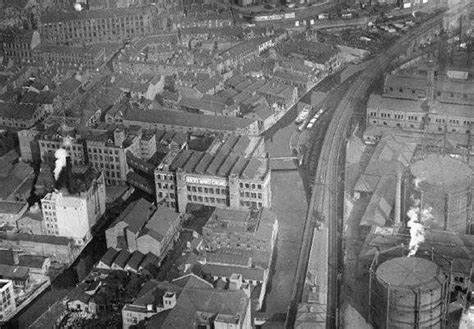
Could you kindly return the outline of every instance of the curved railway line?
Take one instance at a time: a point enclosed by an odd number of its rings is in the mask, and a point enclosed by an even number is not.
[[[315,176],[310,203],[305,222],[302,245],[299,254],[295,278],[296,278],[293,294],[287,317],[287,328],[292,328],[296,317],[298,303],[301,301],[314,231],[314,223],[319,222],[328,229],[328,235],[327,298],[326,328],[339,328],[339,317],[338,313],[339,299],[339,274],[342,269],[342,247],[338,232],[341,228],[340,212],[342,200],[338,199],[339,190],[338,185],[342,185],[342,180],[340,176],[340,160],[344,158],[344,148],[346,136],[353,116],[355,106],[367,96],[374,82],[390,65],[422,36],[442,23],[443,15],[438,14],[412,30],[410,34],[406,34],[385,52],[376,57],[369,69],[357,75],[354,83],[350,86],[334,112],[330,122],[321,148],[308,146],[305,156],[309,173],[315,172]]]

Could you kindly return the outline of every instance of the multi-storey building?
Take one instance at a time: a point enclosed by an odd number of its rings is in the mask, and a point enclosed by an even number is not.
[[[123,123],[126,127],[136,125],[146,129],[156,129],[171,130],[185,132],[214,132],[218,133],[222,132],[230,134],[235,133],[245,135],[258,135],[262,125],[261,121],[250,119],[231,116],[213,116],[190,113],[186,113],[179,111],[170,111],[166,110],[154,111],[144,111],[131,109],[124,115]]]
[[[144,285],[133,304],[126,304],[122,310],[123,328],[127,329],[140,323],[147,328],[174,328],[181,329],[190,328],[190,323],[192,328],[241,329],[252,329],[251,317],[250,286],[242,281],[241,276],[235,275],[226,289],[216,289],[212,284],[193,274],[189,274],[176,279],[169,283],[150,280]]]
[[[87,163],[87,157],[85,149],[83,134],[76,129],[69,128],[64,126],[61,128],[54,124],[45,131],[41,133],[38,139],[40,155],[41,161],[48,164],[52,164],[56,161],[55,153],[59,148],[63,148],[67,150],[74,166],[79,165],[83,165]]]
[[[30,128],[35,125],[39,121],[44,119],[47,114],[43,106],[39,106],[36,104],[20,104],[16,103],[0,102],[0,126],[13,128],[17,129],[21,129]]]
[[[416,75],[406,76],[388,75],[385,82],[383,95],[371,94],[367,106],[367,123],[372,126],[393,127],[420,132],[441,133],[470,134],[474,118],[472,111],[472,105],[474,105],[474,89],[471,81],[456,80],[440,76],[436,79]]]
[[[155,182],[157,202],[165,204],[170,207],[177,208],[179,212],[184,212],[188,203],[195,203],[222,208],[240,209],[270,207],[271,203],[270,172],[267,159],[263,157],[263,146],[261,138],[250,138],[245,136],[239,137],[232,135],[222,141],[218,141],[205,152],[172,149],[164,158],[155,170]]]
[[[18,64],[27,65],[33,63],[34,59],[34,49],[40,45],[41,41],[40,35],[38,31],[25,31],[17,34],[8,41],[3,41],[3,48],[5,57],[12,60]]]
[[[47,235],[59,236],[74,239],[76,244],[81,245],[86,243],[92,238],[91,233],[91,228],[105,212],[105,183],[103,174],[90,169],[80,172],[73,173],[69,157],[68,163],[61,173],[56,185],[57,191],[49,193],[41,200],[42,213],[45,221],[46,231]]]
[[[89,163],[95,169],[104,172],[105,182],[109,185],[122,185],[126,182],[129,169],[126,156],[127,152],[131,152],[134,156],[139,156],[140,152],[139,137],[140,136],[126,132],[124,128],[117,128],[113,131],[100,133],[95,135],[88,135],[85,139]]]
[[[106,55],[104,46],[99,46],[95,45],[86,47],[75,47],[61,46],[50,44],[42,44],[33,51],[33,62],[39,65],[52,67],[56,67],[60,69],[69,69],[95,70],[101,67],[105,63]]]
[[[203,237],[206,250],[217,250],[221,248],[230,248],[267,251],[271,253],[274,247],[278,230],[278,222],[275,215],[267,209],[255,211],[231,210],[216,208],[211,217],[203,228]]]
[[[40,132],[33,128],[32,129],[22,130],[18,131],[18,137],[20,153],[22,160],[26,162],[39,162],[40,158],[40,151],[38,141],[39,136]]]
[[[151,130],[146,130],[145,132],[144,130],[140,139],[139,142],[140,155],[141,159],[146,160],[150,159],[156,152],[157,150],[157,141],[155,131]]]
[[[44,41],[60,44],[73,45],[79,45],[103,42],[120,42],[134,37],[143,36],[154,32],[156,25],[155,21],[157,10],[153,5],[146,7],[119,8],[89,11],[91,10],[67,12],[52,12],[42,15],[39,30]]]
[[[13,284],[12,280],[0,279],[0,322],[2,322],[9,319],[16,309],[15,295],[14,293]]]
[[[125,249],[132,253],[137,251],[144,255],[151,253],[156,255],[158,264],[163,259],[172,248],[179,235],[179,231],[183,216],[167,208],[157,208],[144,199],[139,199],[138,201],[129,205],[115,223],[106,232],[107,247],[121,249]]]

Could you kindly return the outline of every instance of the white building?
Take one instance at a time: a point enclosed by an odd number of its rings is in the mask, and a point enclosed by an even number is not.
[[[88,242],[91,237],[90,229],[105,212],[105,199],[106,201],[104,175],[89,169],[89,173],[84,173],[87,177],[82,177],[77,181],[82,183],[82,186],[77,186],[76,193],[71,194],[68,190],[64,188],[59,191],[55,191],[47,194],[41,201],[43,216],[45,220],[45,224],[46,234],[51,235],[68,237],[74,239],[76,243],[80,245]]]
[[[13,284],[11,280],[0,279],[0,322],[6,321],[12,316],[16,309],[16,305],[15,300]]]

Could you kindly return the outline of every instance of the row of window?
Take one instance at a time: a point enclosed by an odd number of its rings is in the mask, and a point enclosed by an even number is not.
[[[460,125],[460,120],[454,119],[449,119],[448,122],[451,124]],[[444,118],[435,118],[435,122],[438,123],[445,123],[446,121]],[[407,116],[408,120],[413,121],[418,121],[418,117],[416,116]],[[381,117],[384,118],[391,118],[391,114],[389,113],[381,113]],[[397,119],[404,119],[404,116],[400,114],[394,114],[394,118]],[[470,125],[474,122],[468,121],[463,121],[462,124],[465,125],[469,126]],[[378,113],[374,112],[370,112],[369,115],[372,117],[376,117]],[[431,121],[431,118],[428,117],[428,121]],[[375,120],[374,123],[376,123]]]
[[[167,194],[160,191],[159,193],[158,191],[158,198],[162,198],[166,196],[166,195],[171,199],[175,199],[175,195],[176,194],[172,193]]]
[[[161,183],[159,182],[156,184],[157,188],[161,189],[165,189],[174,190],[174,186],[173,184]]]
[[[88,147],[87,150],[89,154],[99,154],[103,153],[104,154],[108,154],[112,155],[113,154],[118,155],[118,150],[116,149],[106,149],[94,148]]]
[[[226,188],[215,188],[196,186],[189,186],[188,184],[187,189],[188,192],[200,193],[213,194],[222,195],[226,195],[228,192]]]
[[[240,197],[252,198],[254,199],[259,198],[257,199],[262,199],[262,193],[246,192],[240,191]]]
[[[126,16],[114,16],[106,18],[92,19],[75,20],[53,23],[43,23],[42,28],[62,27],[71,26],[77,26],[77,27],[87,25],[104,24],[112,22],[126,22],[138,20],[138,21],[142,21],[144,17],[143,15],[130,15]]]
[[[161,174],[157,174],[156,177],[159,180],[167,180],[172,181],[174,180],[174,176],[172,175]]]
[[[188,201],[194,202],[198,202],[202,203],[219,205],[219,204],[228,206],[228,203],[226,198],[206,197],[205,197],[198,195],[188,195],[187,197]]]
[[[240,204],[242,207],[257,208],[262,208],[263,206],[262,202],[248,201],[241,200],[240,203]]]
[[[257,189],[261,190],[262,189],[262,185],[261,184],[247,183],[242,183],[242,182],[239,184],[240,188],[253,189]]]

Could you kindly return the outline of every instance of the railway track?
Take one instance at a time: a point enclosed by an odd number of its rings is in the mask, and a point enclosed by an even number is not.
[[[344,153],[345,140],[357,102],[363,100],[369,92],[375,80],[401,55],[416,41],[423,35],[442,23],[443,16],[440,14],[431,18],[408,34],[403,36],[390,48],[385,52],[377,57],[369,69],[358,75],[339,103],[329,124],[323,144],[320,150],[313,145],[308,147],[305,157],[309,162],[308,169],[315,172],[311,200],[306,219],[296,273],[296,278],[292,302],[289,308],[287,323],[287,328],[293,328],[297,306],[302,296],[313,237],[315,220],[328,229],[328,250],[327,291],[327,303],[326,328],[338,328],[340,324],[338,311],[340,303],[339,298],[339,275],[342,270],[342,245],[338,233],[341,222],[340,217],[341,201],[338,197],[339,191],[338,186],[341,180],[339,176],[340,160]]]

